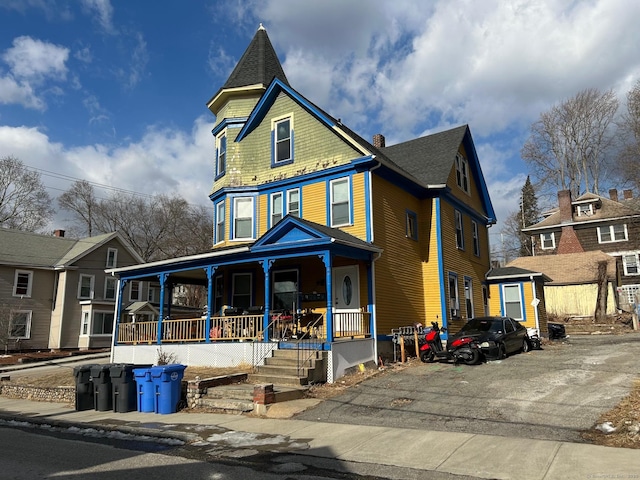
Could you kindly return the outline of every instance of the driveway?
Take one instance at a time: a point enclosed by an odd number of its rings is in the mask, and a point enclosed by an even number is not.
[[[515,354],[502,361],[493,361],[476,366],[457,366],[445,363],[415,365],[400,371],[390,371],[359,384],[340,396],[329,399],[295,417],[302,420],[499,435],[573,442],[581,442],[580,431],[593,427],[601,414],[609,410],[628,394],[634,382],[640,375],[640,332],[618,336],[576,336],[526,354]]]

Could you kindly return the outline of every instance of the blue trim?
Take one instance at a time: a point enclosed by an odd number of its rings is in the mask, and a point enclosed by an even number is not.
[[[526,322],[527,318],[527,312],[525,306],[524,299],[525,301],[524,290],[524,284],[522,281],[520,284],[520,296],[521,312],[522,322]]]
[[[212,129],[212,133],[215,137],[219,133],[224,129],[228,127],[237,127],[241,124],[244,124],[247,120],[248,117],[234,117],[230,118],[226,118],[224,119]]]
[[[503,291],[505,286],[519,286],[520,302],[521,319],[513,319],[515,320],[525,322],[527,318],[526,315],[526,310],[524,302],[524,282],[511,282],[509,283],[503,283],[499,284],[501,312],[502,316],[508,316],[506,310],[505,300]]]
[[[330,127],[336,126],[335,121],[328,116],[305,98],[290,87],[277,78],[273,80],[253,110],[244,126],[236,138],[235,142],[239,142],[254,130],[261,122],[278,96],[280,92],[284,92],[323,123]]]
[[[286,201],[287,210],[286,211],[286,215],[290,214],[289,205],[289,193],[295,190],[299,191],[298,192],[298,217],[303,218],[302,203],[302,191],[301,187],[294,187],[292,188],[286,189],[284,193],[284,198]]]
[[[229,195],[230,201],[230,214],[229,237],[229,241],[250,241],[256,238],[257,221],[256,216],[257,203],[256,200],[259,196],[255,193],[249,194],[241,193]],[[235,198],[252,198],[252,238],[235,238],[234,234],[235,220]]]
[[[407,208],[405,211],[406,212],[405,221],[406,222],[405,229],[405,236],[411,240],[418,241],[419,236],[418,233],[418,228],[417,213]],[[414,226],[414,230],[413,234],[410,234],[409,224],[411,219],[413,219]]]
[[[370,197],[371,174],[370,170],[364,173],[365,203],[365,217],[366,239],[367,242],[371,243],[373,235],[371,229],[372,222],[371,218],[373,214],[372,209],[372,201]]]
[[[448,310],[448,298],[446,294],[446,287],[449,286],[445,284],[444,265],[442,235],[441,212],[440,198],[435,198],[436,228],[436,233],[438,265],[440,289],[441,307],[442,326],[447,326]]]
[[[496,216],[489,194],[486,182],[484,178],[473,140],[469,129],[467,126],[467,128],[462,142],[468,157],[468,160],[474,160],[468,162],[475,180],[476,187],[478,190],[490,224],[495,224],[497,220]]]
[[[283,118],[274,122],[274,128],[271,132],[271,168],[275,168],[286,165],[292,164],[294,161],[294,131],[291,125],[291,116]],[[276,162],[277,147],[276,143],[277,133],[277,126],[280,122],[288,119],[290,124],[289,135],[290,146],[289,153],[289,159]]]
[[[477,211],[472,209],[469,205],[463,202],[463,201],[452,195],[451,191],[448,189],[442,193],[441,197],[445,202],[453,207],[471,218],[481,224],[486,225],[490,224],[485,217],[481,216]]]
[[[326,225],[332,228],[339,228],[353,225],[354,212],[353,191],[353,183],[352,174],[340,176],[336,176],[335,178],[327,178],[326,183],[326,213],[327,221]],[[346,178],[347,182],[349,201],[349,216],[348,223],[334,226],[332,220],[332,209],[331,184],[336,180],[341,180]]]
[[[221,203],[223,206],[223,217],[226,217],[226,209],[225,198],[214,204],[214,244],[220,243],[225,240],[226,224],[226,218],[223,218],[223,234],[221,239],[218,238],[218,207]]]

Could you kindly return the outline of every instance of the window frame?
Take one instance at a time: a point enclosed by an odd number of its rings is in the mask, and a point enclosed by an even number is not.
[[[471,277],[464,276],[463,281],[464,289],[465,307],[467,319],[473,318],[475,313],[474,309],[473,300],[473,281]]]
[[[77,299],[89,300],[94,298],[95,294],[95,275],[82,274],[79,274],[78,284]],[[83,280],[89,278],[89,295],[83,295],[83,289],[86,285],[83,285]]]
[[[142,297],[142,281],[136,280],[131,280],[129,283],[129,301],[141,301]],[[133,285],[136,284],[137,286],[137,291],[138,293],[137,297],[133,297],[134,291]]]
[[[223,200],[215,204],[215,219],[214,244],[222,243],[225,239],[225,231],[226,225],[225,226],[226,217],[225,219],[226,212],[225,201]]]
[[[215,181],[226,174],[226,161],[228,144],[227,131],[223,130],[216,138],[216,152],[215,175]]]
[[[601,225],[597,227],[597,231],[598,241],[599,244],[608,243],[614,243],[619,242],[628,241],[628,232],[626,224],[612,224],[608,225]],[[621,225],[623,229],[624,238],[620,239],[616,239],[615,232],[615,227]],[[602,240],[602,234],[604,233],[604,229],[608,229],[608,234],[611,239],[609,240]]]
[[[287,207],[286,214],[294,216],[300,218],[301,216],[301,195],[300,188],[293,188],[295,189],[290,189],[286,191],[287,197],[286,196],[287,203]],[[291,197],[293,193],[297,193],[297,208],[292,210],[291,205],[296,202],[292,202]]]
[[[10,319],[8,327],[8,338],[10,339],[23,340],[30,339],[31,328],[33,312],[32,310],[26,310],[20,309],[18,310],[12,310],[10,313]],[[15,324],[14,320],[18,314],[26,314],[26,319],[24,323],[24,336],[13,335]]]
[[[116,268],[117,266],[117,262],[118,250],[119,249],[110,247],[107,249],[106,264],[106,268]]]
[[[83,336],[89,336],[91,322],[90,319],[91,312],[90,309],[84,310],[83,308],[82,313],[81,324],[81,328],[80,335]]]
[[[111,335],[113,332],[113,327],[115,320],[115,316],[114,311],[102,310],[94,310],[91,315],[90,336],[102,337]],[[95,327],[97,323],[96,317],[99,315],[103,315],[102,326],[102,333],[95,333]],[[105,333],[104,330],[104,316],[109,315],[111,316],[111,327],[109,331]]]
[[[539,234],[540,236],[540,247],[542,250],[546,250],[555,249],[556,247],[555,236],[555,232],[544,232]],[[551,246],[545,246],[545,235],[549,235],[550,237],[551,242]]]
[[[462,213],[456,209],[454,211],[455,222],[456,238],[456,247],[460,250],[465,250],[464,233],[464,229]]]
[[[233,229],[231,237],[231,240],[236,241],[240,241],[253,240],[255,237],[254,228],[255,230],[255,196],[237,196],[233,198],[233,208],[232,223]],[[250,231],[248,237],[240,237],[236,234],[238,230],[237,225],[237,221],[250,219]],[[238,203],[241,201],[246,201],[250,202],[250,210],[251,212],[250,217],[237,217],[238,209]]]
[[[214,279],[214,292],[213,290],[214,309],[211,316],[222,315],[222,308],[224,304],[224,275],[216,275]]]
[[[329,203],[330,227],[336,227],[352,225],[352,212],[351,183],[351,178],[347,176],[334,179],[329,181]],[[346,201],[335,202],[334,198],[335,194],[334,190],[334,186],[341,184],[346,184]],[[347,209],[347,218],[346,222],[338,223],[335,220],[335,207],[346,205]]]
[[[269,195],[269,223],[270,227],[274,226],[280,221],[284,218],[284,196],[282,192],[274,192]],[[278,214],[276,214],[276,207],[279,207],[279,218],[277,218]]]
[[[405,217],[405,237],[418,242],[418,226],[417,213],[407,209]]]
[[[272,120],[272,167],[276,167],[293,163],[294,159],[294,137],[293,114],[288,114]],[[278,155],[280,143],[284,142],[289,141],[289,156],[285,158],[279,159]],[[278,126],[285,122],[289,122],[288,137],[278,138]]]
[[[288,269],[283,269],[273,270],[271,277],[271,304],[273,309],[280,309],[276,307],[276,275],[283,274],[289,274],[294,272],[296,277],[295,286],[295,290],[294,295],[296,299],[296,308],[300,308],[300,305],[298,305],[298,299],[300,291],[300,271],[296,268],[286,268]]]
[[[640,275],[640,259],[638,253],[625,253],[621,255],[622,259],[623,269],[625,276],[635,276]],[[629,266],[635,266],[635,272],[629,272]],[[628,257],[634,259],[634,262],[631,264],[626,261]]]
[[[239,307],[236,301],[236,297],[239,295],[247,295],[243,293],[239,294],[236,293],[236,280],[240,277],[249,277],[249,294],[248,292],[249,301],[247,307],[253,305],[253,272],[236,272],[232,273],[231,286],[231,307]]]
[[[580,204],[576,205],[576,213],[578,217],[583,216],[592,216],[594,212],[593,211],[593,206],[592,202],[587,204]],[[587,208],[584,207],[589,207]]]
[[[447,295],[449,305],[448,312],[452,318],[460,318],[460,299],[459,294],[458,275],[453,272],[448,272],[447,289],[448,294]],[[452,293],[454,294],[452,297]]]
[[[106,278],[105,276],[104,289],[104,297],[103,295],[104,300],[110,300],[115,301],[117,294],[117,280],[116,278],[111,276],[107,276]],[[113,296],[111,297],[107,296],[107,295],[109,283],[113,283]]]
[[[471,220],[472,227],[473,243],[473,252],[475,256],[480,257],[481,253],[480,250],[480,244],[479,233],[478,224],[475,220]]]
[[[14,274],[13,295],[15,297],[22,297],[31,298],[33,285],[33,276],[34,272],[30,270],[16,269]],[[18,293],[18,278],[22,275],[27,275],[27,283],[25,293]]]
[[[512,318],[517,321],[525,321],[524,305],[524,301],[522,289],[522,285],[518,283],[512,283],[510,284],[505,284],[501,285],[502,295],[502,305],[503,315]],[[508,308],[508,304],[515,304],[515,301],[507,301],[507,289],[516,289],[518,296],[519,314],[520,315],[516,316],[511,313]]]
[[[459,188],[467,194],[470,194],[469,169],[468,161],[461,153],[457,153],[455,162],[456,172],[456,183]]]

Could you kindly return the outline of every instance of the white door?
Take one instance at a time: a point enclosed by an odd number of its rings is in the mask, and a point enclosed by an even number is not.
[[[337,267],[333,268],[333,310],[337,315],[334,316],[334,327],[336,332],[341,332],[347,328],[346,321],[350,316],[342,317],[341,313],[359,312],[360,308],[359,287],[359,270],[357,265],[355,266]]]

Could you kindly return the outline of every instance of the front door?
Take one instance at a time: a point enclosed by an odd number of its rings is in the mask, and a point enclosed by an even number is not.
[[[337,267],[333,268],[333,289],[334,311],[337,315],[334,316],[334,327],[336,333],[342,332],[346,327],[340,314],[343,313],[358,312],[360,309],[359,270],[357,265],[352,266]]]

